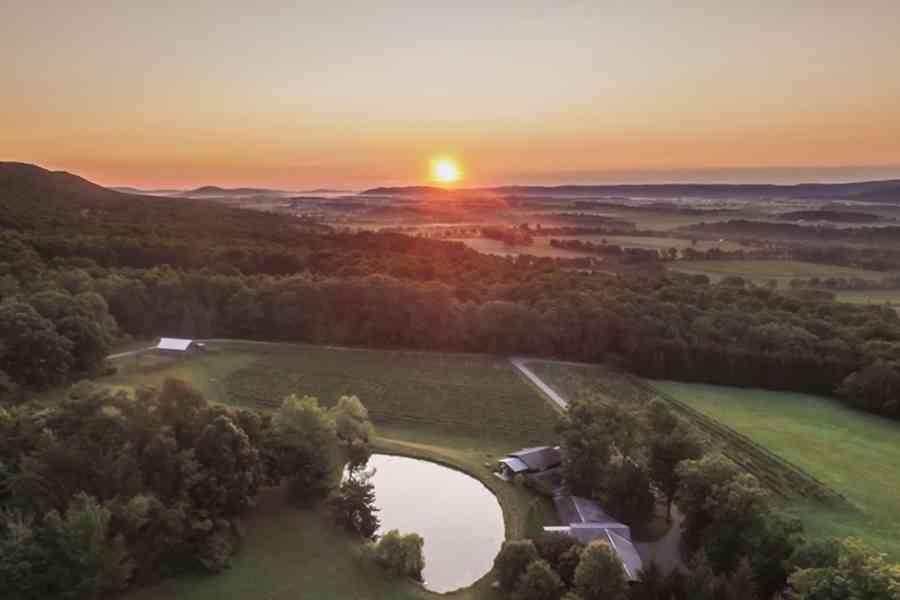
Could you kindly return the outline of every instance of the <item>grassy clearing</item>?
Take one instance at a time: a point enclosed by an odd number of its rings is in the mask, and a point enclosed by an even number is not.
[[[498,458],[527,443],[552,439],[556,413],[504,360],[484,356],[344,350],[294,345],[211,344],[208,352],[184,357],[148,355],[117,360],[118,373],[101,381],[105,385],[126,390],[160,383],[170,375],[189,381],[215,402],[247,404],[267,410],[283,392],[310,393],[329,405],[342,393],[356,393],[371,409],[379,430],[374,450],[432,460],[459,469],[480,480],[497,496],[503,511],[508,539],[534,534],[545,524],[555,523],[552,502],[525,489],[496,479],[490,469]],[[179,578],[129,594],[129,600],[244,598],[337,600],[346,598],[407,600],[446,597],[462,600],[493,600],[500,597],[490,586],[492,579],[487,575],[470,587],[441,597],[408,582],[388,578],[359,559],[360,544],[333,527],[319,511],[299,511],[286,505],[281,490],[270,490],[246,521],[247,541],[230,570],[216,576]]]
[[[895,518],[900,510],[900,423],[854,411],[831,399],[799,394],[670,382],[653,382],[654,387],[734,429],[804,469],[847,497],[857,510],[841,510],[813,503],[795,503],[789,507],[806,525],[808,532],[818,536],[856,535],[865,539],[895,559],[900,559],[900,522]]]
[[[843,290],[834,292],[836,301],[857,304],[861,304],[884,305],[882,304],[896,305],[900,304],[900,290]]]
[[[781,288],[787,287],[790,279],[797,278],[807,279],[812,277],[825,278],[858,278],[875,281],[880,281],[886,273],[854,268],[795,261],[763,260],[722,260],[720,261],[682,261],[669,265],[669,270],[690,274],[706,274],[712,281],[717,281],[727,276],[739,276],[757,283],[765,283],[772,279],[777,280]]]

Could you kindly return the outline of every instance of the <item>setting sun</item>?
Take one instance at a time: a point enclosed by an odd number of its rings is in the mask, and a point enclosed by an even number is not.
[[[454,183],[460,180],[462,176],[462,172],[458,164],[452,159],[442,158],[431,161],[431,177],[433,181],[440,183],[447,184]]]

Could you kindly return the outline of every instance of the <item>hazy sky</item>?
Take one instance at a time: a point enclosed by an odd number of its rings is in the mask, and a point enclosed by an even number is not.
[[[274,2],[263,0],[98,1],[0,0],[0,160],[19,160],[76,172],[102,183],[162,187],[207,184],[294,187],[426,183],[429,158],[452,154],[463,164],[467,184],[666,180],[852,179],[900,176],[900,0],[817,0],[735,2],[716,0],[589,2],[466,1]]]

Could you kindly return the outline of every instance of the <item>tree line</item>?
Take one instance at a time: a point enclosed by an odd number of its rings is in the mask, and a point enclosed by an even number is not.
[[[42,257],[23,236],[3,236],[0,246],[0,367],[10,384],[30,387],[47,385],[97,367],[117,332],[135,336],[239,337],[368,346],[535,355],[590,362],[607,361],[648,377],[838,395],[854,406],[893,418],[900,417],[894,390],[900,387],[900,321],[894,311],[877,306],[858,306],[785,295],[774,290],[728,281],[715,285],[697,277],[588,274],[480,255],[455,244],[365,233],[350,245],[374,248],[371,257],[352,263],[353,252],[341,254],[337,267],[282,276],[218,272],[213,269],[179,269],[165,265],[148,268],[105,267],[83,257]],[[428,253],[406,252],[417,244],[445,248],[450,258],[429,264]],[[472,259],[464,277],[448,266],[458,251]],[[381,274],[380,262],[393,264],[390,275]],[[423,269],[405,268],[421,258]]]

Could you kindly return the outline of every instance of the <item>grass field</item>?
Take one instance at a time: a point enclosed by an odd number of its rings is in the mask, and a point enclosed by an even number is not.
[[[528,366],[562,395],[572,398],[596,397],[605,402],[643,402],[655,396],[668,400],[690,419],[727,455],[759,477],[786,509],[802,520],[809,537],[854,536],[862,538],[894,559],[900,559],[900,436],[900,423],[852,410],[832,399],[809,395],[675,382],[645,381],[603,366],[580,367],[554,363],[533,362]],[[824,484],[821,499],[817,499],[817,482]],[[844,497],[846,502],[831,496],[827,490],[833,490]]]
[[[807,279],[812,277],[825,278],[831,277],[840,278],[858,278],[879,281],[884,277],[885,273],[854,268],[795,261],[763,260],[722,260],[720,261],[682,261],[668,265],[670,270],[689,274],[706,274],[712,281],[717,281],[727,276],[738,276],[762,284],[774,279],[779,282],[779,287],[787,287],[790,279],[797,278]]]
[[[880,305],[885,304],[896,305],[900,304],[900,290],[843,290],[834,292],[836,301],[857,304],[867,304]]]
[[[797,504],[791,509],[805,522],[808,531],[820,536],[853,535],[862,537],[896,559],[900,559],[900,469],[900,424],[852,410],[831,399],[806,395],[673,382],[653,382],[654,387],[729,426],[809,472],[847,497],[856,510],[839,510],[816,504]]]
[[[505,360],[485,356],[431,353],[377,352],[275,344],[209,344],[209,351],[181,358],[149,354],[117,360],[118,373],[100,382],[117,390],[160,384],[167,376],[181,377],[205,393],[214,402],[253,406],[264,410],[277,405],[280,395],[293,392],[317,395],[328,406],[342,393],[356,393],[370,409],[378,431],[375,450],[432,460],[461,470],[480,480],[497,496],[503,511],[508,539],[534,534],[545,523],[554,523],[552,503],[523,488],[500,481],[490,471],[496,460],[515,448],[532,443],[552,441],[556,412]],[[415,599],[439,597],[414,585],[387,578],[359,560],[360,545],[329,524],[320,512],[295,510],[286,505],[280,490],[269,491],[246,521],[247,539],[232,568],[219,576],[178,578],[128,595],[129,600],[158,600],[175,597],[186,600],[208,600],[219,598],[288,600],[299,599]],[[486,576],[469,588],[446,596],[463,600],[492,600],[500,597],[490,588],[491,576]]]
[[[572,400],[594,398],[608,404],[645,404],[655,398],[667,400],[677,412],[694,423],[710,442],[735,462],[756,476],[772,493],[775,497],[783,501],[804,502],[813,501],[832,505],[846,503],[839,494],[794,465],[731,428],[706,416],[674,398],[665,396],[642,380],[623,372],[599,365],[585,366],[573,366],[562,363],[535,362],[529,364],[541,378],[564,396]]]

